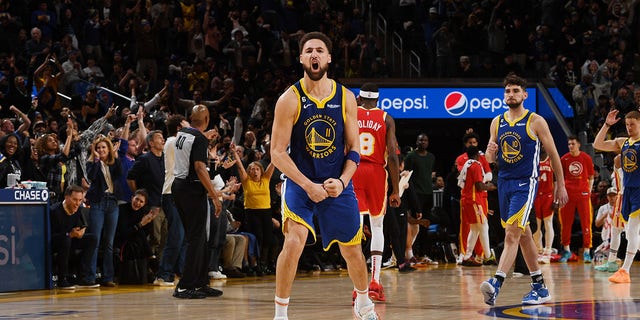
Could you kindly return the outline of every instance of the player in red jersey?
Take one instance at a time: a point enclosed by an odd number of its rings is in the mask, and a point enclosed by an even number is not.
[[[462,188],[461,195],[461,217],[463,222],[469,225],[466,253],[463,257],[462,266],[481,266],[482,262],[472,258],[473,250],[479,237],[483,252],[483,262],[492,258],[491,248],[489,243],[488,224],[487,218],[488,210],[486,195],[486,190],[495,190],[495,186],[483,182],[485,174],[481,164],[478,160],[480,155],[477,146],[468,146],[467,151],[468,159],[462,167],[458,180],[458,185]]]
[[[389,199],[389,206],[398,207],[400,203],[399,190],[399,174],[394,120],[386,112],[376,107],[379,95],[378,86],[372,83],[364,83],[361,88],[359,95],[361,104],[358,109],[358,119],[361,161],[359,166],[353,177],[354,190],[358,199],[358,205],[361,214],[369,214],[371,231],[371,250],[372,278],[369,287],[369,295],[373,300],[386,301],[383,291],[383,287],[379,282],[382,255],[384,246],[383,221],[387,204],[387,172],[385,168],[388,165],[392,189]]]
[[[455,163],[457,171],[460,172],[465,164],[469,159],[466,150],[469,146],[478,146],[479,136],[477,133],[473,132],[473,128],[468,128],[463,138],[463,142],[465,151],[456,158]],[[464,259],[462,258],[466,255],[467,241],[470,228],[470,222],[464,220],[461,214],[460,225],[460,231],[459,235],[460,243],[460,255],[458,258],[458,263],[462,263]],[[483,182],[490,182],[493,178],[491,168],[484,155],[481,151],[477,160],[479,161],[484,172]],[[483,253],[482,247],[478,245],[475,245],[474,250],[477,256],[481,256]],[[495,257],[491,257],[486,262],[486,264],[497,264]],[[487,202],[487,192],[482,192],[481,196],[484,197],[484,201]],[[460,208],[462,208],[462,203],[460,203]]]
[[[543,147],[540,156],[538,183],[538,191],[534,203],[537,225],[538,227],[533,236],[540,255],[537,262],[545,264],[550,263],[550,256],[552,252],[552,248],[553,240],[555,235],[553,225],[553,216],[555,209],[553,202],[554,183],[553,178],[554,177],[550,159]],[[542,244],[542,223],[544,223],[544,248]]]
[[[566,262],[572,255],[570,247],[572,227],[576,210],[578,211],[580,219],[583,237],[583,243],[582,247],[584,248],[583,259],[585,263],[591,263],[590,249],[592,245],[592,232],[591,228],[593,217],[590,199],[591,187],[593,183],[594,175],[594,167],[591,157],[580,149],[580,143],[576,136],[570,136],[568,139],[569,152],[562,156],[561,160],[565,181],[565,185],[569,199],[567,203],[559,212],[562,244],[564,248],[560,262]]]

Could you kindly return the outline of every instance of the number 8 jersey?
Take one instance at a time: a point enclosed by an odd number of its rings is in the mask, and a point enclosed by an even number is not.
[[[360,147],[361,161],[385,166],[387,159],[386,132],[386,125],[385,120],[388,113],[378,108],[367,109],[359,105],[358,110],[358,120]]]

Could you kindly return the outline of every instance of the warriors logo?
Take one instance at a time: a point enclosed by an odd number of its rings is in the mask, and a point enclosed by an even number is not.
[[[520,140],[521,138],[519,134],[515,132],[506,132],[499,137],[500,145],[502,157],[505,162],[510,163],[515,163],[522,159],[523,155],[521,153],[521,145]]]
[[[635,150],[629,148],[624,151],[622,155],[622,167],[625,172],[631,172],[635,171],[638,167],[637,159],[637,155]]]
[[[317,158],[323,158],[332,154],[336,149],[334,143],[336,135],[335,128],[336,122],[330,117],[323,115],[317,115],[310,118],[305,121],[305,138],[307,147],[306,148],[312,157]]]

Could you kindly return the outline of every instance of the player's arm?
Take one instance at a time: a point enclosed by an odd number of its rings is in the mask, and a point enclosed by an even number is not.
[[[620,120],[620,118],[617,118],[619,111],[613,108],[607,115],[605,122],[599,131],[594,139],[593,145],[595,149],[603,151],[615,152],[619,152],[621,150],[621,146],[625,139],[626,138],[618,138],[609,140],[605,140],[609,128]]]
[[[348,184],[356,170],[360,159],[359,130],[357,122],[357,105],[354,94],[350,91],[345,91],[346,97],[344,128],[345,151],[347,154],[345,163],[343,167],[341,175],[337,179],[333,178],[327,179],[324,183],[324,187],[331,197],[336,197],[341,194],[344,189]]]
[[[290,141],[293,127],[298,108],[298,102],[295,94],[289,88],[278,100],[275,107],[273,127],[271,134],[271,159],[273,164],[290,179],[304,189],[312,201],[317,202],[324,200],[327,196],[327,192],[324,190],[322,185],[314,183],[303,174],[297,167],[289,155],[287,151]]]
[[[498,118],[500,117],[494,117],[491,123],[490,128],[490,136],[485,154],[485,157],[488,163],[495,163],[498,149],[496,132],[497,134]]]
[[[399,196],[399,161],[397,155],[397,144],[395,132],[395,121],[389,114],[385,117],[386,131],[387,162],[387,164],[391,178],[392,192],[389,197],[389,204],[393,207],[399,207],[401,200]]]
[[[551,161],[551,166],[556,179],[554,202],[557,202],[560,208],[565,205],[568,200],[567,192],[565,187],[563,170],[559,154],[558,153],[552,136],[545,120],[540,115],[535,114],[531,122],[531,128],[536,136],[539,138],[547,153]]]

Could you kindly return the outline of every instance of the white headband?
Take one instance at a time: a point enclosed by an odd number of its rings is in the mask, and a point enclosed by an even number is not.
[[[363,91],[362,89],[359,93],[359,96],[364,98],[371,99],[377,99],[379,96],[379,92]]]

